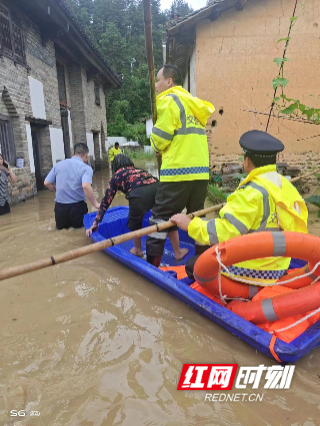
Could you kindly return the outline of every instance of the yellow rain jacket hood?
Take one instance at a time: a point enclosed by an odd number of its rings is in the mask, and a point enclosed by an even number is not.
[[[191,111],[194,116],[198,119],[203,127],[205,127],[207,123],[209,117],[215,110],[214,106],[209,102],[205,101],[193,96],[181,86],[177,86],[164,92],[157,96],[157,107],[159,107],[161,102],[163,101],[168,94],[172,93],[177,95],[183,103],[185,103]]]
[[[282,230],[295,232],[308,233],[307,225],[308,211],[304,201],[295,187],[285,178],[276,172],[276,166],[269,166],[272,171],[267,173],[259,174],[259,170],[263,168],[256,169],[250,173],[252,179],[266,188],[278,209],[277,213],[279,221],[279,226]],[[258,169],[258,174],[253,172]],[[246,179],[242,184],[242,185],[246,183]]]
[[[189,225],[188,230],[189,236],[201,243],[214,245],[232,238],[249,233],[268,231],[276,232],[281,231],[290,231],[307,233],[307,223],[308,213],[307,208],[302,198],[294,186],[286,179],[277,173],[275,164],[254,169],[240,185],[236,191],[228,197],[227,203],[221,210],[219,214],[220,218],[206,222],[198,218],[193,219]],[[286,272],[290,263],[290,258],[278,257],[271,257],[262,259],[256,259],[232,265],[229,269],[235,276],[264,283],[274,283]]]
[[[209,180],[209,157],[207,139],[205,126],[210,115],[214,112],[213,104],[194,97],[180,86],[176,86],[164,92],[157,96],[157,108],[158,118],[156,123],[152,130],[151,139],[151,144],[154,150],[162,154],[162,165],[160,175],[160,182],[200,180]]]

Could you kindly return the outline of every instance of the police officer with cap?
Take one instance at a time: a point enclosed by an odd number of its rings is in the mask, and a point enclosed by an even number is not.
[[[276,158],[278,153],[284,151],[284,145],[277,139],[269,134],[265,132],[256,130],[252,130],[247,132],[242,135],[239,142],[243,152],[244,156],[244,162],[243,166],[246,173],[249,174],[252,170],[269,165],[276,165]]]
[[[219,217],[206,222],[199,218],[190,219],[186,216],[181,214],[173,216],[170,220],[177,224],[180,228],[188,231],[189,236],[202,244],[209,245],[214,245],[245,234],[267,231],[290,231],[307,233],[307,221],[308,213],[307,208],[302,198],[294,186],[276,170],[276,154],[284,150],[284,145],[277,139],[265,132],[254,130],[241,135],[240,142],[244,155],[244,168],[247,176],[234,193],[228,196],[226,205],[220,210]],[[286,273],[290,263],[290,258],[273,257],[265,259],[256,259],[242,262],[229,268],[230,272],[236,277],[255,280],[264,285],[274,283]],[[186,269],[189,277],[193,277],[193,267],[197,258],[192,258],[187,262]]]

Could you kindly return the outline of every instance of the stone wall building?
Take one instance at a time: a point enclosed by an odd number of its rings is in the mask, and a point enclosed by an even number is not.
[[[47,1],[41,0],[0,0],[0,150],[6,160],[14,167],[18,159],[24,161],[24,168],[14,169],[19,181],[11,189],[11,203],[29,198],[42,189],[45,176],[56,162],[71,156],[73,147],[76,142],[84,142],[88,144],[91,164],[97,168],[101,167],[101,160],[107,149],[107,123],[105,103],[105,91],[121,87],[121,79],[89,42],[82,28],[72,15],[64,0]]]
[[[169,24],[167,31],[166,54],[168,63],[178,64],[185,77],[184,87],[194,95],[212,102],[216,109],[208,122],[208,139],[211,157],[211,166],[220,164],[221,162],[238,160],[241,153],[238,142],[242,133],[251,129],[266,130],[267,121],[273,95],[272,80],[280,73],[277,65],[273,61],[275,57],[283,57],[285,42],[276,43],[279,39],[287,37],[291,17],[299,15],[300,3],[293,0],[210,0],[206,7]],[[319,1],[307,2],[292,31],[289,47],[286,55],[291,61],[285,63],[285,77],[289,79],[285,92],[289,98],[297,99],[309,106],[319,107],[319,78],[318,67],[320,48],[320,36]],[[285,154],[281,157],[293,165],[300,165],[307,168],[320,162],[320,128],[315,125],[272,117],[267,131],[285,143]],[[258,115],[244,110],[259,111]],[[278,88],[278,96],[282,93]],[[312,164],[310,157],[314,160]]]

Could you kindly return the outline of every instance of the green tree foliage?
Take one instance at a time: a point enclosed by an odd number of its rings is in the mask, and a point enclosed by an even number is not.
[[[88,37],[95,46],[102,54],[116,73],[123,76],[123,84],[121,89],[110,91],[107,95],[106,101],[108,124],[108,135],[123,136],[146,143],[145,126],[140,120],[151,115],[149,80],[146,59],[142,0],[66,0],[74,13],[83,26]],[[169,12],[161,12],[160,0],[151,0],[153,21],[154,56],[156,69],[160,68],[163,62],[162,49],[162,39],[163,25],[167,21]],[[177,11],[182,16],[191,10],[186,2],[182,0],[174,0],[170,10]]]
[[[116,24],[112,22],[106,24],[105,32],[103,32],[99,38],[99,48],[104,57],[108,58],[112,58],[112,68],[118,73],[129,71],[130,66],[128,56],[128,47],[125,38],[121,36],[121,34]]]
[[[183,17],[185,16],[193,11],[192,7],[190,7],[187,1],[183,0],[173,0],[171,7],[165,11],[167,18],[171,19],[174,18],[174,15],[180,15],[178,16]]]
[[[311,107],[307,106],[298,99],[289,98],[284,92],[284,88],[286,88],[289,83],[288,79],[284,77],[285,64],[291,60],[285,56],[286,55],[291,39],[290,35],[301,14],[303,13],[306,4],[303,2],[298,16],[290,17],[289,35],[288,37],[279,39],[276,43],[285,42],[284,52],[282,58],[274,58],[274,61],[279,68],[278,76],[272,80],[272,86],[275,91],[274,95],[279,87],[281,90],[281,96],[274,96],[272,102],[272,108],[275,107],[279,113],[287,115],[294,119],[306,120],[314,124],[320,125],[320,108]],[[319,95],[317,99],[320,99]]]

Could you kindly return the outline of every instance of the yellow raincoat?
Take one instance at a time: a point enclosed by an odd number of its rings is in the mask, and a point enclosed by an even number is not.
[[[286,179],[277,173],[275,164],[254,169],[240,185],[236,191],[228,197],[227,204],[220,210],[220,219],[214,219],[207,222],[203,221],[199,218],[194,218],[189,225],[188,230],[189,236],[201,243],[214,245],[232,238],[249,233],[267,231],[290,231],[308,233],[307,226],[308,210],[302,198],[294,186]],[[276,282],[288,269],[290,262],[290,258],[278,257],[251,260],[234,265],[229,268],[230,272],[237,276],[247,279],[268,283]]]
[[[156,123],[152,130],[151,139],[151,145],[155,151],[162,153],[162,163],[160,175],[160,182],[177,182],[184,181],[205,180],[209,180],[209,159],[207,139],[205,126],[210,115],[214,112],[214,108],[212,104],[194,97],[180,86],[176,86],[164,92],[157,96],[157,106],[158,118]]]
[[[122,152],[119,147],[117,150],[115,147],[114,147],[109,150],[109,159],[112,163],[113,161],[115,156],[123,153]]]

